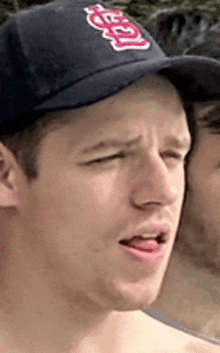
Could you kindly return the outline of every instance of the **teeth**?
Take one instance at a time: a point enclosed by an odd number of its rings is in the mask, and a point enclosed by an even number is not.
[[[140,235],[135,235],[137,236],[133,236],[131,239],[141,240],[145,238],[144,237]]]
[[[132,239],[141,240],[156,239],[157,239],[157,235],[147,234],[143,234],[145,235],[138,235],[131,238]]]
[[[152,234],[136,235],[129,239],[124,239],[119,242],[120,244],[124,245],[128,245],[130,241],[134,240],[155,240],[159,243],[165,243],[166,239],[166,237],[164,233],[162,233],[158,235],[154,234],[153,236]]]
[[[158,237],[156,236],[158,235],[154,234],[150,233],[152,234],[145,234],[142,236],[140,236],[144,239],[155,239]]]

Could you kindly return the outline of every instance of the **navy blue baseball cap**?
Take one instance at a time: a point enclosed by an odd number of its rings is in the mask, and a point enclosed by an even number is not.
[[[45,113],[51,111],[77,108],[97,102],[118,92],[143,77],[159,73],[167,76],[180,91],[185,101],[206,102],[220,100],[220,62],[214,60],[201,57],[186,56],[167,58],[156,43],[148,33],[121,11],[96,0],[58,0],[42,6],[36,6],[20,11],[14,15],[0,28],[0,125],[6,127],[22,124],[22,116],[31,112]],[[30,114],[30,124],[34,118],[35,114]]]

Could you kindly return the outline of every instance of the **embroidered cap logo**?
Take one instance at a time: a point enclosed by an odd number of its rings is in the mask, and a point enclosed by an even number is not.
[[[90,25],[95,28],[103,32],[102,35],[105,38],[109,40],[113,48],[117,51],[121,51],[130,49],[141,50],[147,50],[150,46],[150,42],[143,37],[140,28],[136,24],[131,22],[123,13],[122,11],[115,9],[106,9],[99,4],[83,9],[87,12],[87,20]]]

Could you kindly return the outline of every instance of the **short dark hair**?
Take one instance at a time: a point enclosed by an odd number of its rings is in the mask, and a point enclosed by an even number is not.
[[[201,39],[200,43],[193,46],[186,52],[186,54],[191,55],[205,56],[211,58],[218,60],[220,60],[220,22],[216,24],[216,25],[212,27],[205,33]],[[211,129],[213,133],[220,134],[220,106],[217,106],[214,110],[210,112],[201,119],[204,123],[207,128]]]
[[[63,116],[53,112],[49,112],[47,115],[45,112],[30,112],[22,115],[18,119],[20,126],[13,125],[7,127],[7,131],[4,125],[0,126],[0,140],[7,148],[11,150],[20,166],[29,180],[35,179],[38,176],[37,159],[39,152],[40,143],[44,136],[45,136],[50,132],[66,124],[71,123],[69,122],[73,119],[68,117],[63,118]],[[34,123],[28,123],[29,120],[34,121]]]

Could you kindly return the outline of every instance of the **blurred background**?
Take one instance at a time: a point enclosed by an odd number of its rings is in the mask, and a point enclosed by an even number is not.
[[[220,13],[220,0],[113,0],[109,0],[105,2],[115,5],[137,19],[144,25],[146,21],[151,15],[157,11],[173,8],[193,10],[207,10],[207,18],[211,13],[211,18],[213,14]],[[33,5],[38,4],[42,4],[50,2],[50,0],[0,0],[0,23],[3,23],[8,17],[12,13],[20,9]]]
[[[200,42],[200,35],[216,24],[219,28],[220,18],[220,0],[104,0],[106,3],[114,5],[121,9],[134,18],[148,30],[162,48],[167,55],[179,55],[191,47],[192,41],[194,45]],[[39,4],[45,4],[52,0],[0,0],[0,24],[7,20],[13,13],[28,6]]]

